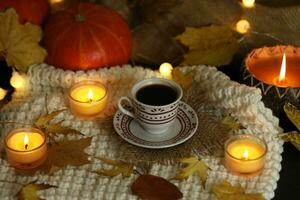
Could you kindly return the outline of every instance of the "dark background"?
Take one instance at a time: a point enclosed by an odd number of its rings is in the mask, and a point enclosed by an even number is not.
[[[284,146],[283,158],[282,165],[282,169],[280,173],[280,178],[278,182],[278,186],[275,192],[274,200],[300,200],[300,152],[292,145],[287,142]],[[233,80],[242,83],[242,79],[240,66],[243,61],[242,57],[236,56],[233,60],[231,64],[227,66],[223,66],[218,69],[226,74]],[[11,74],[11,69],[6,66],[5,62],[0,62],[0,87],[4,88],[9,90],[9,92],[5,99],[6,100],[1,101],[0,106],[4,106],[11,98],[11,94],[13,93],[13,88],[9,85],[9,81]],[[297,129],[286,119],[286,115],[282,114],[278,116],[280,120],[280,126],[286,131],[296,130]]]

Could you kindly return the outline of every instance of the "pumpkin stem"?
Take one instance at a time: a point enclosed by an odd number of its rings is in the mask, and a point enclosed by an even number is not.
[[[74,16],[74,20],[77,22],[81,22],[85,21],[86,17],[85,19],[85,16],[78,14]]]

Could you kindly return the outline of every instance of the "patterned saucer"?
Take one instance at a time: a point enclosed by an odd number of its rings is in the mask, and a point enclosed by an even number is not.
[[[198,123],[198,118],[196,112],[187,104],[180,101],[177,115],[173,125],[166,131],[164,133],[155,135],[147,132],[140,126],[136,120],[126,115],[119,111],[115,114],[113,122],[114,127],[116,131],[123,139],[132,144],[138,146],[146,148],[157,149],[171,147],[182,143],[186,141],[191,138],[197,129]]]

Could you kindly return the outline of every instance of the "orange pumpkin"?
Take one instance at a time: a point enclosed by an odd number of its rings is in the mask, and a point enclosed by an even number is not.
[[[14,8],[18,14],[20,23],[23,23],[30,22],[34,24],[40,25],[48,14],[49,10],[49,5],[47,0],[0,0],[0,11],[2,11],[7,8]]]
[[[90,3],[79,3],[65,10],[60,11],[51,16],[46,25],[44,32],[43,45],[47,49],[48,53],[46,60],[47,63],[59,68],[75,70],[84,70],[93,69],[127,63],[130,57],[132,45],[131,33],[127,24],[119,14],[110,8]]]

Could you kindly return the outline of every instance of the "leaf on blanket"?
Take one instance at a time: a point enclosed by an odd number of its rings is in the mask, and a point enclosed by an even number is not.
[[[4,12],[0,12],[0,58],[4,57],[8,65],[14,67],[22,72],[27,72],[28,68],[31,64],[39,63],[43,62],[46,55],[46,50],[39,46],[39,42],[42,36],[42,31],[40,27],[29,23],[24,24],[26,25],[21,25],[18,20],[18,15],[14,9],[8,9]]]
[[[116,160],[112,160],[104,158],[98,158],[106,164],[114,166],[113,167],[113,168],[108,170],[104,169],[100,169],[95,171],[97,174],[112,177],[116,176],[120,174],[124,177],[130,177],[132,174],[134,170],[134,166],[132,164],[121,161]]]
[[[65,109],[61,110],[55,111],[45,115],[38,117],[35,122],[34,125],[38,127],[39,128],[45,128],[46,125],[53,119],[57,116],[64,111],[66,110]]]
[[[206,165],[204,161],[198,159],[198,157],[194,156],[191,157],[178,159],[179,162],[184,164],[185,166],[185,167],[177,171],[177,175],[173,178],[179,180],[187,179],[187,178],[195,173],[200,177],[200,180],[202,184],[203,188],[205,188],[205,184],[207,179],[209,167]]]
[[[75,166],[79,166],[91,163],[88,159],[88,154],[84,152],[85,149],[90,146],[92,138],[93,137],[87,137],[89,138],[85,138],[77,140],[63,140],[49,146],[48,151],[48,155],[47,159],[44,164],[40,167],[40,170],[46,173],[51,173],[58,170],[63,168],[69,165]]]
[[[283,133],[285,134],[281,134],[278,136],[286,142],[291,142],[299,151],[300,149],[300,134],[295,131],[291,131],[293,132]]]
[[[152,175],[141,175],[135,180],[131,186],[131,189],[134,194],[138,196],[142,199],[157,200],[174,200],[181,199],[183,196],[182,192],[179,190],[177,186],[171,183],[167,180],[161,177],[156,176]]]
[[[62,125],[63,121],[53,124],[50,124],[51,120],[52,120],[57,116],[66,110],[64,109],[62,110],[55,111],[45,115],[38,117],[34,123],[34,125],[38,128],[42,130],[53,140],[52,135],[57,136],[57,134],[61,134],[65,135],[70,134],[81,134],[80,132],[74,129]]]
[[[262,194],[258,193],[246,193],[244,188],[240,185],[239,184],[236,186],[232,186],[229,182],[225,181],[222,183],[213,185],[212,190],[213,194],[215,194],[218,200],[263,200],[265,199]]]
[[[82,133],[76,130],[69,127],[66,127],[62,126],[63,121],[61,121],[55,124],[47,124],[45,127],[45,128],[47,132],[56,136],[58,135],[56,134],[61,134],[65,135],[70,134],[82,134]]]
[[[299,131],[300,131],[300,110],[298,110],[295,106],[290,103],[286,103],[284,106],[284,110],[287,116],[292,123],[296,126]]]
[[[185,32],[177,37],[183,44],[189,47],[189,50],[187,54],[185,54],[183,64],[187,65],[191,65],[204,64],[216,66],[226,65],[230,63],[234,55],[237,51],[239,46],[237,40],[234,36],[234,32],[229,27],[225,26],[211,26],[209,27],[197,28],[187,27]]]
[[[244,127],[233,117],[231,116],[227,116],[223,118],[221,122],[223,124],[227,126],[232,130],[238,130]]]
[[[37,184],[33,182],[25,185],[21,188],[17,194],[18,200],[43,200],[38,196],[37,192],[40,190],[43,190],[48,189],[52,187],[57,187],[47,184]]]
[[[187,89],[188,88],[192,85],[193,81],[193,71],[189,72],[188,74],[184,74],[179,68],[175,68],[172,72],[172,76],[174,81],[175,81],[179,84],[180,84],[183,89]]]

